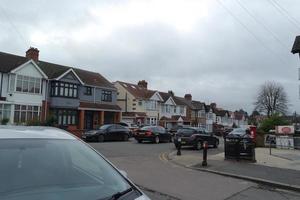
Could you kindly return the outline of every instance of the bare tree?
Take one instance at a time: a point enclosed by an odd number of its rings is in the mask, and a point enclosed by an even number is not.
[[[266,83],[262,85],[259,91],[257,96],[256,101],[254,104],[256,110],[266,113],[268,117],[277,113],[286,114],[288,110],[288,98],[286,93],[282,85],[278,83],[274,82],[266,82]]]

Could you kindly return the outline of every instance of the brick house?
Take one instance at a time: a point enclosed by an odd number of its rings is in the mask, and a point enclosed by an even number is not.
[[[175,124],[188,123],[185,118],[186,114],[186,107],[184,103],[177,99],[171,91],[168,93],[148,89],[148,84],[144,79],[136,84],[117,81],[114,84],[118,91],[118,98],[117,100],[118,104],[122,109],[122,121],[128,123],[132,124],[145,125],[157,125],[159,124],[169,128],[175,125]]]
[[[198,101],[192,100],[192,95],[190,94],[185,94],[184,98],[179,98],[186,106],[187,107],[187,111],[186,118],[190,121],[190,125],[196,127],[206,127],[206,116],[205,103]]]

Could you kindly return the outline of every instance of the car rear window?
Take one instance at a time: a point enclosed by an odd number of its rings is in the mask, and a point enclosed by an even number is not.
[[[182,134],[186,136],[190,136],[190,135],[194,134],[195,130],[194,129],[186,128],[181,128],[183,129],[179,129],[177,132],[177,133]]]

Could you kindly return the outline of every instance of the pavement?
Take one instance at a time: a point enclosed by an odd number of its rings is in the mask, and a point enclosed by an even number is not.
[[[246,161],[224,160],[224,153],[222,152],[216,154],[214,149],[208,149],[208,166],[204,168],[201,164],[202,160],[202,152],[192,153],[188,151],[183,151],[181,156],[176,156],[176,151],[171,152],[168,156],[168,159],[175,164],[192,169],[204,171],[227,176],[246,180],[277,187],[291,190],[300,191],[300,150],[295,150],[271,149],[271,156],[268,148],[256,148],[256,163]]]
[[[136,183],[152,200],[197,200],[201,199],[220,200],[227,199],[225,200],[238,199],[244,200],[253,199],[262,200],[266,197],[277,200],[290,199],[300,199],[300,193],[293,191],[284,190],[256,183],[251,181],[224,176],[204,171],[200,171],[181,166],[169,160],[168,155],[175,150],[174,144],[170,143],[155,144],[147,143],[140,144],[133,140],[126,142],[116,142],[94,143],[90,143],[95,149],[107,157],[117,167],[127,172],[129,178]],[[186,147],[183,151],[183,155],[191,155],[199,157],[200,152]],[[218,149],[210,149],[210,155],[217,155],[224,151],[221,144]]]

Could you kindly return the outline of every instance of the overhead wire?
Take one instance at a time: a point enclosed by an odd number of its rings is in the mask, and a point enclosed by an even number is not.
[[[0,4],[0,8],[1,12],[3,15],[7,20],[9,24],[10,24],[12,28],[16,33],[20,39],[26,46],[27,47],[29,46],[28,43],[23,35],[18,29],[9,16],[3,7]]]
[[[296,19],[292,17],[286,9],[285,9],[279,4],[275,1],[273,0],[268,0],[269,3],[282,15],[293,25],[295,26],[293,27],[299,31],[300,29],[300,24]]]
[[[281,40],[272,30],[267,27],[267,25],[266,25],[253,14],[251,12],[245,5],[244,6],[240,0],[236,0],[236,1],[241,8],[253,19],[255,20],[255,22],[262,26],[275,40],[285,48],[288,48],[286,49],[290,50],[290,47]]]
[[[221,0],[216,0],[230,16],[234,18],[248,33],[263,47],[271,54],[278,59],[283,63],[286,64],[287,62],[283,59],[275,52],[267,46],[264,43],[256,34],[252,31],[237,17],[235,15],[232,11],[223,4]]]

